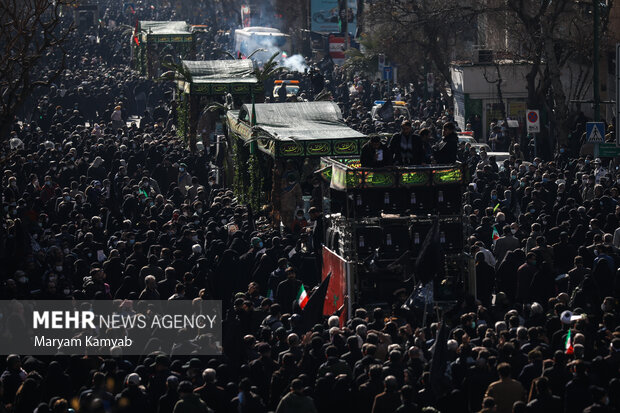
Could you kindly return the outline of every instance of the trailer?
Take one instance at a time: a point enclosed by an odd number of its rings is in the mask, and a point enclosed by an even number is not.
[[[168,69],[162,63],[168,57],[172,58],[172,63],[179,63],[184,59],[194,59],[196,51],[196,39],[192,27],[184,21],[138,21],[135,29],[131,36],[131,43],[134,66],[143,75],[153,78],[157,78]]]
[[[475,294],[475,269],[473,259],[465,251],[466,229],[463,221],[462,196],[467,183],[467,168],[460,164],[407,167],[362,168],[358,157],[323,157],[318,172],[324,182],[324,195],[326,199],[324,215],[325,234],[322,252],[323,278],[331,271],[333,283],[357,305],[370,307],[381,306],[389,307],[395,300],[394,292],[406,285],[418,284],[414,274],[415,261],[422,252],[425,239],[435,226],[443,257],[437,264],[440,276],[433,284],[433,301],[438,302],[455,302],[463,299],[466,294]]]
[[[179,126],[178,131],[179,135],[187,139],[192,147],[196,141],[202,142],[205,149],[217,141],[216,135],[223,135],[223,127],[224,115],[219,111],[208,110],[215,103],[224,104],[227,96],[232,100],[231,105],[239,108],[242,104],[251,102],[253,95],[260,102],[264,97],[264,86],[255,75],[255,66],[251,60],[229,60],[197,61],[183,60],[181,64],[185,75],[176,79],[178,94]]]
[[[237,111],[228,111],[226,120],[225,131],[229,144],[233,150],[235,179],[234,190],[240,199],[250,202],[257,208],[269,203],[274,211],[274,223],[280,223],[280,218],[282,189],[289,174],[295,174],[300,184],[308,183],[305,179],[312,178],[322,156],[359,156],[362,145],[368,140],[365,135],[348,127],[343,120],[341,111],[335,102],[312,102],[245,104]]]

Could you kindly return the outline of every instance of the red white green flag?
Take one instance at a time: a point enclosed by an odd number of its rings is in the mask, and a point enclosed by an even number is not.
[[[308,302],[309,298],[303,285],[302,283],[298,292],[297,297],[297,301],[301,309],[305,307]]]
[[[568,355],[572,355],[574,352],[574,348],[572,342],[572,337],[571,330],[569,329],[566,337],[565,346],[565,353]]]
[[[492,238],[493,242],[500,238],[499,232],[497,230],[494,225],[492,232]]]
[[[141,45],[140,44],[139,39],[139,21],[140,20],[136,19],[136,24],[133,35],[133,39],[137,46]],[[132,8],[132,13],[135,13],[135,10],[134,12]]]

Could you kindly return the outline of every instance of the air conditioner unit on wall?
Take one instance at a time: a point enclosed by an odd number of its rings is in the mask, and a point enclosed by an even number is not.
[[[479,50],[474,50],[473,62],[476,64],[488,64],[493,63],[493,50],[487,49],[477,49]]]

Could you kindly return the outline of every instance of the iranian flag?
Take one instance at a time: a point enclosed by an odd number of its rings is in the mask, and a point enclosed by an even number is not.
[[[574,352],[574,348],[572,342],[572,337],[571,330],[569,329],[566,337],[565,346],[565,353],[568,355],[572,355]]]
[[[303,285],[304,284],[301,284],[297,296],[297,301],[301,309],[305,307],[308,302],[309,298]]]
[[[139,21],[140,20],[136,19],[136,24],[133,35],[133,39],[137,46],[141,45],[140,44],[138,35],[139,33],[139,29],[138,31],[139,25]]]
[[[501,237],[500,236],[495,226],[493,226],[492,234],[492,238],[493,242],[494,242]]]

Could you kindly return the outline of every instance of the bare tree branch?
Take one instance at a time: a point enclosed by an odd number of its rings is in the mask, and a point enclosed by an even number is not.
[[[64,22],[61,16],[62,6],[74,6],[75,0],[0,0],[0,49],[3,57],[0,61],[0,139],[7,139],[8,130],[15,115],[36,88],[48,86],[58,79],[66,67],[66,51],[63,46],[73,29],[72,23]]]

